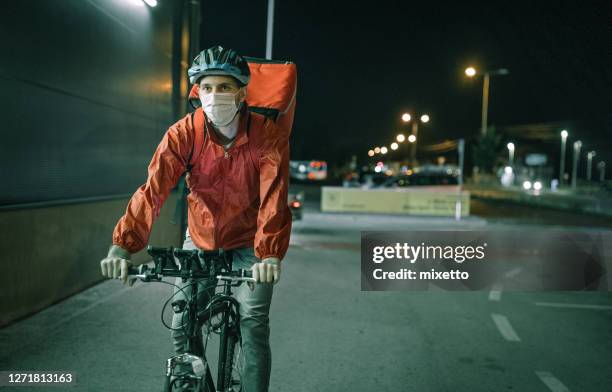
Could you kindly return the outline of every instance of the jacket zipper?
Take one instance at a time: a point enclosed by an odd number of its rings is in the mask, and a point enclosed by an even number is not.
[[[224,202],[225,188],[225,182],[227,177],[226,173],[227,169],[227,165],[225,161],[222,164],[222,181],[221,204],[221,208],[223,209]],[[219,239],[218,241],[220,226],[221,228],[221,221],[223,214],[221,211],[219,218],[217,226],[215,229],[215,247],[219,249]],[[233,143],[228,149],[223,145],[224,155],[224,160],[230,159],[231,155],[229,151],[233,146]]]

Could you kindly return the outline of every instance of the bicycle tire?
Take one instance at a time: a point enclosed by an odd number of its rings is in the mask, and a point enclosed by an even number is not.
[[[224,373],[224,383],[226,391],[239,392],[242,390],[242,381],[240,375],[240,361],[241,357],[240,336],[236,333],[232,333],[228,340],[226,351],[226,359]]]
[[[164,384],[163,387],[162,392],[171,392],[170,385],[170,376],[165,376]]]

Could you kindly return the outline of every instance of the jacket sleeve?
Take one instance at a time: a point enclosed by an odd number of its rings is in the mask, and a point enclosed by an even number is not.
[[[176,184],[186,168],[193,144],[193,134],[189,115],[170,127],[165,134],[157,148],[148,167],[148,177],[146,183],[139,187],[129,201],[124,215],[119,219],[112,236],[112,242],[131,253],[135,253],[141,250],[147,245],[154,220],[159,217],[160,211],[171,190]]]
[[[288,135],[278,130],[273,120],[266,120],[263,127],[265,137],[259,157],[260,177],[260,204],[257,223],[257,230],[254,243],[255,255],[259,258],[276,257],[282,260],[288,249],[292,223],[291,212],[288,206],[289,160],[289,144]]]

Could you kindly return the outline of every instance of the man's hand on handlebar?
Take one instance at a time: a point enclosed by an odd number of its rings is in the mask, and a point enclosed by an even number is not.
[[[116,278],[121,280],[124,284],[128,283],[128,267],[135,265],[130,261],[131,255],[124,249],[116,245],[112,245],[106,257],[100,262],[102,275],[109,278]],[[131,287],[135,280],[129,281]]]
[[[281,263],[279,259],[274,257],[270,257],[262,260],[262,262],[254,264],[251,269],[253,278],[255,278],[256,282],[267,283],[276,283],[280,280],[281,268]],[[249,283],[249,288],[253,291],[255,287],[253,283]]]

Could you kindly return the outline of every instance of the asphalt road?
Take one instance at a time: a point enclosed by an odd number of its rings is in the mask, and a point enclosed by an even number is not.
[[[308,201],[303,221],[294,223],[291,247],[284,262],[281,282],[275,288],[271,313],[271,340],[273,356],[272,391],[310,392],[323,391],[609,391],[612,384],[612,296],[607,292],[511,292],[499,287],[473,292],[424,291],[420,292],[365,292],[360,290],[360,230],[433,229],[475,228],[495,231],[501,228],[521,229],[521,221],[504,221],[503,217],[472,217],[461,222],[440,218],[420,218],[335,214],[322,214]],[[0,370],[69,370],[77,373],[78,387],[64,390],[86,391],[160,391],[165,359],[172,353],[169,333],[160,323],[161,306],[172,290],[166,285],[137,283],[134,288],[125,288],[118,282],[109,280],[95,286],[59,304],[0,331]],[[4,390],[43,391],[39,388],[0,388]],[[215,355],[215,345],[212,341],[209,354]],[[529,224],[556,224],[541,220]],[[91,268],[98,268],[97,260],[91,260]]]

